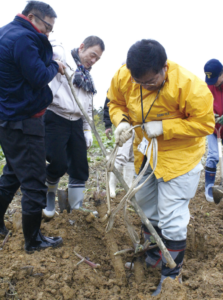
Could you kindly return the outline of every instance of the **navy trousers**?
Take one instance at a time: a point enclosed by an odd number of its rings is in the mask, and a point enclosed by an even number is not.
[[[3,174],[0,179],[0,200],[10,203],[19,187],[21,186],[22,195],[22,210],[23,214],[36,214],[46,207],[46,197],[47,187],[45,186],[46,174],[44,128],[43,117],[38,118],[33,118],[22,121],[14,122],[6,122],[0,121],[0,143],[6,158],[6,164],[3,169]]]
[[[79,183],[83,183],[88,180],[89,175],[87,157],[87,149],[83,129],[83,123],[82,119],[77,120],[73,121],[68,120],[60,116],[49,110],[47,110],[44,116],[45,128],[45,132],[46,158],[49,163],[46,170],[47,176],[47,181],[52,184],[57,183],[62,176],[67,172],[72,179]]]

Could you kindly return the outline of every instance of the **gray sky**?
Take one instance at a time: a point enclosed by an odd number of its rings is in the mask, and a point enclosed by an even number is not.
[[[67,50],[68,55],[72,48],[77,48],[88,35],[96,35],[103,39],[105,44],[105,51],[100,61],[94,65],[91,72],[98,92],[94,99],[94,104],[97,108],[103,105],[106,97],[107,88],[109,88],[112,77],[126,57],[127,52],[131,45],[138,40],[151,38],[160,42],[165,48],[169,59],[176,62],[189,70],[204,80],[203,66],[209,59],[214,58],[219,59],[223,64],[223,40],[221,30],[222,22],[223,0],[189,0],[185,1],[179,0],[139,0],[135,1],[131,0],[84,0],[80,1],[60,0],[46,0],[54,9],[58,15],[52,36],[63,43]],[[0,16],[0,27],[13,20],[14,16],[22,11],[26,4],[25,0],[7,0],[1,5]]]

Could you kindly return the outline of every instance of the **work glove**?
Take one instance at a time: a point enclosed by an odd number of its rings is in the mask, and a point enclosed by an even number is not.
[[[163,130],[162,121],[150,121],[152,122],[145,123],[144,126],[145,131],[149,138],[152,138],[157,137],[163,134]]]
[[[84,130],[84,135],[86,143],[87,149],[88,149],[92,146],[93,140],[93,139],[92,135],[91,130]]]
[[[111,140],[111,137],[109,136],[113,134],[112,129],[113,128],[107,128],[105,131],[105,133],[108,139]]]
[[[118,144],[119,147],[122,147],[125,142],[132,137],[132,131],[131,131],[127,133],[127,130],[131,128],[130,124],[127,122],[121,122],[117,127],[114,133],[115,137],[115,141],[117,145]]]

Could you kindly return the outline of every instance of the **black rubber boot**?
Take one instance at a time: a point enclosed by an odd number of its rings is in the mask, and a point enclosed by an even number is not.
[[[163,239],[165,245],[176,264],[176,268],[171,269],[167,267],[167,262],[164,256],[162,256],[162,262],[161,279],[156,291],[151,295],[154,296],[158,295],[161,291],[163,281],[168,277],[175,279],[180,273],[183,264],[183,260],[185,252],[186,244],[186,240],[180,241],[175,241],[167,240]],[[181,278],[179,278],[179,282],[181,282]]]
[[[49,247],[53,247],[54,248],[60,246],[63,242],[62,238],[60,237],[46,237],[42,234],[40,230],[41,220],[41,212],[38,214],[32,215],[28,215],[22,214],[22,219],[23,231],[25,239],[25,251],[28,253],[32,253],[37,250],[40,250],[45,249]]]
[[[0,199],[0,237],[5,237],[7,235],[8,231],[6,227],[5,228],[4,217],[5,213],[9,205],[10,204],[2,199]]]
[[[162,264],[161,252],[158,246],[154,248],[147,251],[146,252],[146,256],[147,256],[145,260],[147,265],[147,267],[153,267],[153,268],[157,267],[161,268]],[[144,224],[142,224],[142,229],[144,233],[144,238],[145,242],[147,240],[151,243],[150,246],[156,245],[156,241],[155,240]],[[161,237],[161,231],[156,225],[154,228],[160,237]]]

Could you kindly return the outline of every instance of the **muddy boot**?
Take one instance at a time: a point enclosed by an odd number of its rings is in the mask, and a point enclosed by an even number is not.
[[[8,231],[6,227],[5,228],[4,217],[5,213],[9,205],[9,203],[2,199],[0,199],[0,237],[5,237],[7,235]]]
[[[82,208],[84,198],[85,182],[78,179],[75,179],[71,177],[69,177],[68,192],[68,200],[70,207],[71,212],[74,209],[79,209],[81,206]]]
[[[69,201],[71,212],[74,209],[80,209],[78,208],[82,207],[84,198],[84,193],[85,187],[80,187],[72,188],[68,187],[68,203]]]
[[[115,193],[117,183],[118,181],[114,173],[112,172],[110,172],[109,189],[110,187],[110,196],[111,198],[115,198],[116,196],[116,191]],[[122,174],[123,170],[123,166],[117,163],[115,163],[115,166],[120,173]]]
[[[57,183],[53,185],[46,182],[47,187],[48,185],[47,198],[47,205],[45,209],[43,209],[43,216],[48,219],[50,219],[54,217],[55,211],[55,198],[58,185],[58,183]]]
[[[157,267],[161,268],[162,264],[162,259],[161,252],[158,246],[154,248],[147,251],[146,252],[146,257],[145,262],[146,260],[147,267],[153,267],[153,268]],[[143,223],[142,225],[142,229],[144,232],[144,238],[145,242],[147,240],[151,243],[150,246],[152,246],[156,245],[156,242],[154,238],[148,230],[146,226]],[[154,226],[154,228],[159,236],[161,237],[161,229],[156,226]]]
[[[135,173],[135,171],[134,162],[129,162],[124,166],[123,173],[124,179],[128,186],[131,187],[132,183]]]
[[[154,296],[158,295],[161,291],[163,281],[168,277],[175,279],[178,275],[180,284],[182,281],[179,275],[183,264],[183,260],[185,252],[186,244],[186,240],[180,241],[175,241],[167,240],[163,239],[164,244],[165,244],[167,249],[168,249],[171,256],[175,262],[176,263],[176,267],[172,269],[171,270],[168,266],[167,268],[167,262],[164,256],[162,256],[162,262],[161,279],[156,291],[151,295]]]
[[[205,167],[205,196],[207,201],[210,202],[214,202],[212,188],[214,185],[216,173],[216,169],[214,168]]]
[[[23,214],[22,217],[22,221],[23,231],[25,239],[25,251],[29,254],[33,253],[34,251],[39,250],[45,249],[49,247],[53,247],[54,248],[60,246],[63,242],[62,238],[60,237],[46,237],[42,234],[40,230],[41,218],[42,213],[40,212],[39,214],[31,215],[27,215]]]

